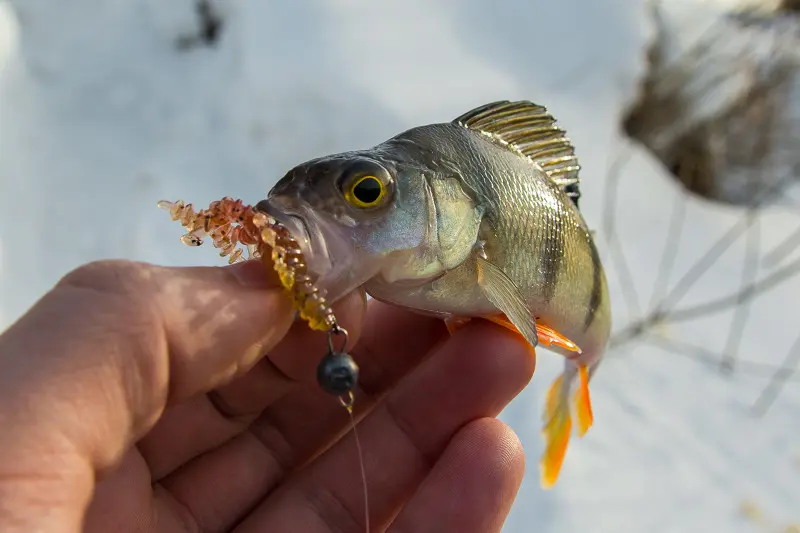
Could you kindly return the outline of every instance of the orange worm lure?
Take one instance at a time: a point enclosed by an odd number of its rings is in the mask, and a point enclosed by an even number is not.
[[[208,208],[196,212],[191,203],[187,204],[181,200],[173,202],[163,200],[157,203],[159,207],[168,211],[173,221],[179,221],[187,232],[179,238],[187,246],[201,246],[206,236],[211,239],[214,247],[220,249],[220,256],[229,258],[227,263],[231,264],[242,261],[246,250],[247,259],[261,259],[271,248],[271,260],[283,287],[291,298],[295,309],[312,330],[328,332],[328,351],[319,363],[317,376],[320,386],[331,394],[339,396],[341,402],[349,411],[353,402],[352,391],[358,383],[358,367],[352,357],[345,352],[348,339],[347,331],[338,324],[333,311],[322,290],[309,273],[298,242],[291,236],[287,228],[268,215],[242,202],[229,197],[210,203]],[[334,348],[333,337],[338,335],[344,337],[341,349]]]
[[[173,221],[179,221],[187,232],[179,240],[189,246],[201,246],[206,236],[212,240],[214,247],[220,249],[220,256],[229,258],[227,263],[232,264],[243,260],[246,251],[246,259],[257,259],[263,256],[266,247],[270,247],[273,266],[285,290],[289,293],[296,309],[312,330],[327,331],[337,328],[337,323],[333,312],[320,289],[309,274],[299,245],[284,226],[271,217],[238,200],[227,197],[210,204],[208,208],[196,212],[192,203],[160,201],[157,206],[168,211]]]

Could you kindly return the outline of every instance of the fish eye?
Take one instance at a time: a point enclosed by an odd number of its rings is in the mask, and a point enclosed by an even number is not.
[[[367,208],[374,207],[380,203],[384,198],[386,194],[386,187],[380,179],[372,175],[365,175],[357,178],[348,186],[345,192],[345,199],[352,205],[359,208]]]

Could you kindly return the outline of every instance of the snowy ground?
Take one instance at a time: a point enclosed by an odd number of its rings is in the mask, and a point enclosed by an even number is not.
[[[631,158],[619,177],[618,235],[632,270],[641,308],[649,302],[677,188],[646,152],[621,142],[616,124],[644,66],[644,47],[651,33],[644,6],[634,0],[487,3],[476,0],[415,0],[374,2],[335,0],[283,3],[254,0],[219,0],[224,23],[218,46],[176,50],[175,39],[199,27],[192,0],[121,0],[0,0],[0,239],[0,329],[16,318],[69,269],[96,258],[122,257],[168,264],[219,264],[214,254],[186,248],[176,241],[176,226],[154,206],[157,200],[183,198],[201,205],[224,195],[259,199],[291,165],[316,155],[372,145],[404,129],[426,122],[446,121],[475,106],[495,99],[531,99],[548,105],[571,133],[585,169],[583,211],[598,230],[612,285],[617,329],[632,320],[603,236],[603,204],[611,162],[623,151]],[[799,372],[763,417],[753,417],[750,408],[798,334],[795,308],[800,286],[796,281],[757,299],[744,330],[740,364],[731,375],[722,375],[715,365],[637,341],[610,352],[593,389],[596,423],[589,435],[571,447],[559,485],[549,493],[539,490],[536,461],[541,451],[539,432],[542,394],[562,362],[542,351],[535,381],[502,415],[521,436],[530,458],[529,471],[506,532],[781,532],[800,518]],[[672,283],[717,239],[743,216],[742,211],[690,200]],[[741,277],[744,242],[737,242],[681,302],[685,306],[734,291]],[[659,329],[662,334],[721,352],[732,320],[729,312],[707,319]],[[797,225],[797,215],[777,208],[760,217],[761,244],[769,250]],[[764,515],[760,522],[740,509],[744,501]]]

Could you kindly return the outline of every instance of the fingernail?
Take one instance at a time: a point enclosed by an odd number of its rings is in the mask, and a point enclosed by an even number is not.
[[[262,262],[258,260],[249,260],[223,267],[235,277],[240,284],[248,288],[259,289],[264,289],[276,287],[276,277],[273,272],[267,270]]]

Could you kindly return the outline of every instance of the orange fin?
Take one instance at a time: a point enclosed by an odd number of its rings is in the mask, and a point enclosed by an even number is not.
[[[578,433],[580,437],[584,436],[593,423],[593,415],[589,390],[589,375],[587,366],[581,364],[578,368],[579,372],[579,386],[574,396],[574,403],[577,421]]]
[[[483,318],[519,335],[522,337],[522,335],[513,323],[503,314],[496,314],[494,315],[487,315],[483,317]]]
[[[512,322],[503,314],[498,314],[494,315],[489,315],[482,317],[485,319],[503,327],[519,336],[525,343],[529,347],[531,355],[534,357],[536,356],[535,347],[531,346],[522,334]]]
[[[580,348],[574,343],[559,333],[554,329],[537,321],[536,327],[539,343],[545,346],[555,345],[573,352],[581,353]],[[501,326],[522,336],[522,335],[513,323],[503,314],[486,315],[483,318]]]
[[[581,353],[581,349],[574,343],[558,332],[554,329],[546,325],[539,323],[536,325],[539,341],[540,343],[546,346],[554,345],[573,352]]]
[[[552,383],[547,394],[545,413],[545,425],[542,432],[545,438],[545,450],[540,460],[541,484],[543,488],[548,489],[556,484],[566,453],[571,434],[572,424],[569,406],[564,397],[564,373]]]
[[[545,439],[545,450],[540,461],[541,475],[541,483],[543,488],[551,488],[557,481],[566,453],[572,430],[572,420],[568,395],[570,386],[577,373],[578,381],[578,386],[573,396],[572,401],[575,411],[577,430],[580,437],[584,436],[593,423],[593,416],[589,390],[589,368],[585,365],[566,362],[564,372],[555,379],[547,394],[544,417],[545,423],[542,433]]]

